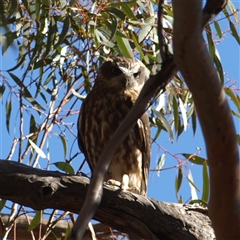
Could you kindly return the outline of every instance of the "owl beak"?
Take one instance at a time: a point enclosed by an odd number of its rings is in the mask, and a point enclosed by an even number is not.
[[[135,67],[130,69],[120,66],[119,67],[119,68],[122,72],[124,76],[123,76],[122,80],[124,81],[123,83],[126,88],[133,88],[137,86],[138,86],[138,84],[135,78],[134,79],[134,74],[138,72],[140,67],[141,66],[137,65]]]

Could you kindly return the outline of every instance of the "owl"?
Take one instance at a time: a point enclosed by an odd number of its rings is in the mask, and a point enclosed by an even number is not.
[[[134,104],[144,84],[147,79],[145,66],[139,61],[134,60],[121,57],[114,57],[116,58],[106,60],[99,69],[93,88],[84,101],[81,107],[78,122],[78,141],[80,149],[83,152],[91,170],[94,171],[98,160],[101,154],[109,140],[128,113]],[[150,127],[147,112],[145,112],[137,121],[130,131],[125,139],[118,149],[112,160],[105,177],[105,181],[112,184],[120,185],[123,191],[131,191],[146,196],[150,161]]]

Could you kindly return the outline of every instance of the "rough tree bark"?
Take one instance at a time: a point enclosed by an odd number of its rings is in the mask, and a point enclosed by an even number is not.
[[[188,240],[205,239],[214,239],[214,233],[206,209],[199,208],[195,208],[190,205],[173,204],[158,201],[128,192],[122,192],[105,185],[102,202],[96,213],[94,218],[111,227],[126,233],[133,233],[145,239],[180,239]],[[85,177],[73,176],[66,175],[59,172],[47,171],[37,169],[12,161],[0,160],[0,197],[32,208],[38,210],[49,208],[58,209],[78,213],[83,204],[89,184],[89,179]]]
[[[213,224],[216,233],[217,239],[240,239],[240,177],[239,158],[236,132],[233,121],[231,111],[228,105],[224,91],[219,79],[215,68],[205,45],[202,34],[202,15],[201,11],[202,5],[202,1],[185,1],[173,0],[174,18],[174,37],[173,41],[174,47],[174,59],[189,88],[192,93],[205,141],[210,168],[210,194],[209,211]],[[215,5],[221,3],[221,1],[215,1]]]

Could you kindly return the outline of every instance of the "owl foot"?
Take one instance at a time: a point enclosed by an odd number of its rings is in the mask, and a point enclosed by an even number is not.
[[[140,194],[140,190],[136,187],[130,187],[126,188],[122,188],[122,191],[128,191],[136,194]]]
[[[121,187],[122,191],[128,191],[133,193],[140,194],[140,189],[139,189],[136,187],[129,187],[129,176],[126,174],[124,174],[122,178],[122,183]]]
[[[115,186],[120,187],[121,186],[121,182],[118,181],[113,179],[109,179],[106,183],[106,184]]]

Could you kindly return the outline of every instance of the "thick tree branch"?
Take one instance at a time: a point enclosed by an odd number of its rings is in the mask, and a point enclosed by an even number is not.
[[[202,26],[206,25],[209,21],[210,21],[220,12],[224,9],[227,4],[228,0],[208,0],[203,10],[203,17],[201,21]]]
[[[180,70],[193,96],[194,101],[203,132],[205,140],[210,167],[210,188],[211,186],[209,207],[210,215],[218,239],[240,239],[240,180],[238,148],[235,129],[233,123],[231,111],[229,107],[221,84],[208,52],[207,52],[202,35],[201,24],[201,7],[202,1],[178,1],[173,1],[174,13],[174,55],[177,66]]]
[[[102,201],[94,217],[97,220],[123,232],[133,233],[145,239],[213,239],[214,235],[210,221],[204,209],[196,209],[191,206],[186,205],[165,203],[127,192],[124,193],[109,187],[105,187]],[[41,210],[47,208],[59,209],[72,212],[77,213],[83,204],[89,184],[89,179],[85,177],[73,176],[69,176],[58,172],[46,171],[35,169],[16,162],[0,160],[0,197],[32,208],[36,210]]]
[[[7,239],[14,239],[14,238],[18,240],[31,240],[33,239],[31,234],[28,230],[29,224],[33,219],[33,218],[34,217],[21,215],[17,217],[14,221],[16,227],[14,232],[14,228],[12,228],[12,229],[8,235]],[[50,233],[47,238],[49,240],[56,240],[56,236],[63,238],[64,237],[69,223],[67,221],[59,220],[57,224],[55,225],[54,230],[55,235],[54,235]],[[47,230],[48,226],[48,223],[49,219],[42,219],[41,221],[41,225],[40,227],[40,223],[32,232],[36,239],[37,239],[39,235],[39,231],[43,233]],[[8,227],[9,225],[9,215],[5,214],[0,214],[0,217],[1,225]],[[2,237],[4,234],[4,227],[0,227],[0,236]],[[90,238],[86,238],[82,240],[90,240]],[[70,226],[72,225],[71,223]]]

